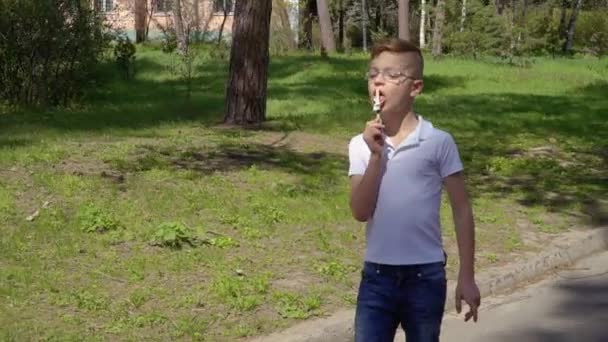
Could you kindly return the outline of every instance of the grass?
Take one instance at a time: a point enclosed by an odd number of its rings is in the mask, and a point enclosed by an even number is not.
[[[69,108],[44,111],[4,108],[0,116],[0,315],[0,340],[114,340],[169,339],[222,341],[265,334],[310,317],[323,315],[354,303],[364,243],[364,228],[349,217],[346,146],[350,137],[358,133],[371,114],[365,95],[366,56],[336,56],[328,60],[302,55],[272,58],[270,73],[267,124],[260,130],[242,130],[220,127],[227,62],[207,59],[200,69],[191,101],[186,101],[183,84],[165,67],[171,58],[149,48],[138,53],[138,76],[133,82],[121,82],[110,64],[102,67],[108,84],[89,93],[84,101]],[[607,156],[608,63],[595,60],[540,59],[530,68],[525,69],[465,60],[427,60],[425,92],[415,108],[438,127],[450,131],[459,144],[476,213],[479,269],[512,261],[519,253],[538,250],[557,234],[576,227],[606,224]],[[444,198],[441,215],[451,278],[457,268],[455,236],[448,204]],[[33,222],[24,219],[38,210]]]

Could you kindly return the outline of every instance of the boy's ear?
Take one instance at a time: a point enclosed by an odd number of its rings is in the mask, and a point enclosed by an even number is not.
[[[415,97],[421,94],[423,90],[424,86],[424,84],[423,80],[414,80],[412,86],[410,94],[411,97]]]

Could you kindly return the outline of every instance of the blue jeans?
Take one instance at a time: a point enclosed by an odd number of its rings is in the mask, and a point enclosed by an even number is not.
[[[443,262],[429,264],[396,266],[378,264],[365,262],[358,294],[355,321],[355,342],[393,342],[397,328],[400,322],[406,334],[406,342],[438,342],[446,298],[447,283],[446,279],[445,266]]]

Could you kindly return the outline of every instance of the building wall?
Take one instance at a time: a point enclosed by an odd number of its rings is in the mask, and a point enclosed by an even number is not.
[[[214,11],[214,0],[182,0],[182,17],[184,17],[184,25],[191,24],[193,34],[197,31],[204,34],[210,39],[216,39],[224,17],[224,11]],[[91,0],[97,9],[103,11],[108,22],[112,27],[123,30],[131,39],[135,41],[136,13],[141,8],[136,9],[135,0]],[[152,11],[151,17],[150,10],[159,0],[147,0],[145,18],[150,17],[149,39],[158,39],[163,37],[163,31],[173,26],[173,11]],[[275,11],[278,7],[276,2],[283,2],[283,8],[287,9],[288,23],[291,39],[295,45],[297,41],[298,25],[298,0],[273,0],[273,20],[277,23],[271,26],[271,30],[284,29],[284,25],[276,18],[281,16]],[[223,30],[223,37],[229,39],[231,35],[234,14],[232,10],[227,15]],[[108,7],[112,10],[105,11]],[[174,0],[163,0],[171,2]]]
[[[182,15],[185,27],[190,24],[192,35],[197,31],[207,35],[211,39],[216,38],[224,17],[223,11],[219,12],[214,11],[213,0],[181,0],[182,4]],[[113,0],[113,6],[111,11],[103,11],[107,21],[113,28],[124,30],[131,39],[135,39],[136,15],[135,0]],[[156,0],[147,0],[146,18],[150,17],[149,33],[149,39],[157,39],[162,37],[162,32],[173,25],[173,11],[153,11],[151,17],[150,14],[151,4]],[[227,16],[223,31],[223,37],[229,37],[232,29],[233,17],[233,13],[231,10]],[[99,3],[108,0],[92,0],[98,2],[97,8],[99,8]]]

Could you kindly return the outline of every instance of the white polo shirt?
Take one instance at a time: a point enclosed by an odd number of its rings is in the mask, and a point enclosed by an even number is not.
[[[435,128],[419,115],[419,121],[415,130],[397,147],[393,146],[387,137],[385,141],[382,175],[375,212],[367,222],[366,233],[367,243],[365,261],[391,265],[409,265],[444,261],[440,221],[440,208],[443,179],[463,169],[457,146],[449,133]],[[361,133],[351,139],[349,146],[349,158],[350,162],[349,175],[364,175],[371,153]]]

